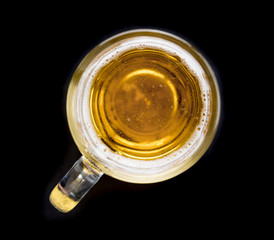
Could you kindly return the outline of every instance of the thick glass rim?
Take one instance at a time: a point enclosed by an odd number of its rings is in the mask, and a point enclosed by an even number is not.
[[[220,92],[216,77],[211,67],[203,55],[198,50],[185,40],[173,34],[164,31],[153,29],[136,29],[117,34],[107,39],[98,45],[89,52],[79,65],[74,74],[70,83],[67,96],[67,114],[69,126],[71,132],[74,140],[82,154],[101,169],[106,174],[118,179],[129,182],[142,183],[149,183],[162,181],[173,177],[188,169],[198,161],[209,147],[216,133],[220,117],[221,109]],[[79,128],[80,127],[77,121],[77,111],[76,102],[77,88],[81,77],[85,70],[93,59],[103,50],[117,42],[131,37],[144,36],[155,36],[166,39],[175,43],[184,48],[191,53],[204,69],[208,77],[212,92],[212,99],[216,100],[212,104],[212,114],[210,123],[204,141],[195,153],[189,158],[185,160],[179,165],[165,169],[164,171],[149,175],[143,174],[133,174],[123,170],[120,166],[108,166],[99,160],[97,156],[92,153],[92,149],[89,149],[89,145],[83,137]]]

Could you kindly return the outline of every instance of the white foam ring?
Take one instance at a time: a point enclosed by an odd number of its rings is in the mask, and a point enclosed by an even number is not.
[[[91,155],[100,161],[105,166],[111,169],[114,167],[141,175],[154,174],[164,171],[170,168],[170,166],[177,166],[190,157],[202,143],[207,131],[207,127],[210,116],[210,108],[211,96],[210,87],[205,74],[204,70],[197,60],[188,52],[184,49],[176,44],[167,40],[155,37],[141,36],[137,36],[118,42],[113,46],[109,47],[104,50],[95,58],[91,62],[82,75],[78,86],[76,99],[78,112],[78,123],[84,137],[89,144],[88,149]],[[159,159],[147,161],[128,158],[112,151],[109,147],[105,145],[97,135],[91,120],[89,103],[90,93],[94,78],[101,68],[122,54],[130,49],[142,49],[145,48],[149,48],[156,49],[167,52],[169,54],[175,55],[180,58],[182,62],[190,71],[196,75],[201,91],[203,102],[202,116],[196,130],[184,145],[179,149]]]

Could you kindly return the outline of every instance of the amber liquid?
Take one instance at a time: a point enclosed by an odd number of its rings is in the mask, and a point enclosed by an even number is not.
[[[180,59],[176,57],[159,50],[151,49],[136,49],[125,52],[104,66],[95,77],[91,91],[90,100],[91,117],[97,133],[101,138],[103,142],[109,146],[112,150],[124,156],[145,160],[152,160],[166,155],[183,146],[197,128],[201,117],[202,103],[201,91],[196,77],[189,72]]]

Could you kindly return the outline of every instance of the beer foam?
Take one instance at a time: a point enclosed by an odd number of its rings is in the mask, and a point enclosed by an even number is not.
[[[211,116],[211,92],[205,71],[198,61],[185,49],[175,43],[165,39],[152,36],[137,36],[121,40],[104,49],[91,61],[82,74],[79,83],[76,96],[77,112],[77,118],[82,134],[88,144],[88,152],[106,167],[110,169],[115,167],[127,172],[140,175],[147,175],[156,174],[165,171],[170,168],[178,166],[191,157],[201,145],[207,132],[208,126]],[[181,61],[191,74],[195,75],[201,90],[201,97],[203,104],[200,121],[193,133],[182,147],[161,158],[153,160],[147,161],[135,159],[123,156],[116,152],[114,152],[106,145],[102,141],[98,136],[92,122],[90,111],[90,91],[96,75],[104,66],[129,50],[138,49],[144,49],[146,48],[160,50],[177,57]],[[189,46],[184,40],[180,39],[182,41]],[[170,35],[171,36],[177,38],[176,36]]]

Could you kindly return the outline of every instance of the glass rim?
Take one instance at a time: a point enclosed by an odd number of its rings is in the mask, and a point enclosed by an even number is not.
[[[129,182],[144,183],[159,182],[173,177],[181,173],[186,170],[197,162],[209,147],[216,133],[220,117],[221,109],[220,93],[217,79],[211,67],[203,55],[198,50],[185,40],[171,33],[160,30],[152,29],[135,29],[119,33],[103,41],[90,51],[78,66],[73,76],[68,90],[67,99],[67,116],[70,130],[74,140],[82,154],[91,161],[95,163],[104,173],[118,179]],[[212,114],[206,135],[202,143],[193,155],[189,158],[184,160],[179,164],[171,168],[166,168],[164,171],[149,175],[143,174],[134,174],[121,170],[122,166],[112,166],[99,160],[97,155],[92,152],[95,149],[89,149],[89,143],[85,140],[81,134],[77,120],[77,112],[75,98],[76,98],[78,85],[82,75],[93,59],[103,50],[110,46],[114,43],[131,37],[142,36],[151,36],[164,37],[182,47],[185,47],[198,61],[206,72],[212,91],[212,98],[215,101],[212,103]]]

